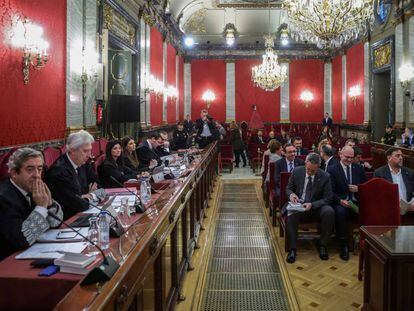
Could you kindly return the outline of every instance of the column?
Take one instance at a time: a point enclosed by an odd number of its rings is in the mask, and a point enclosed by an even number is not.
[[[346,65],[346,54],[342,56],[342,121],[345,122],[346,122],[347,118],[347,98],[348,94],[347,89],[347,84]]]
[[[178,95],[175,101],[176,117],[176,121],[178,121],[180,120],[179,111],[180,93],[179,95],[180,83],[180,78],[179,80],[180,74],[180,57],[177,53],[176,58],[176,87]]]
[[[143,19],[141,17],[140,22],[140,65],[140,93],[142,97],[140,105],[140,121],[141,127],[146,126],[146,111],[147,99],[147,95],[145,90],[147,86],[146,84],[147,74],[146,61],[146,44],[147,40],[146,35],[146,25]]]
[[[150,44],[151,46],[150,39],[151,28],[150,26],[146,24],[145,27],[146,38],[145,51],[145,61],[146,75],[148,75],[151,73],[150,62]],[[147,127],[151,127],[151,117],[150,110],[151,112],[150,106],[151,108],[150,101],[150,96],[149,92],[146,96],[145,104],[146,110],[145,108],[146,114],[146,123]]]
[[[168,67],[167,60],[167,40],[164,40],[163,43],[163,84],[164,88],[167,88],[167,65]],[[162,123],[165,124],[167,123],[167,106],[168,96],[165,94],[164,93],[162,104]]]
[[[280,87],[280,105],[281,103],[280,112],[280,122],[283,123],[289,123],[290,121],[290,102],[289,85],[290,81],[289,68],[289,62],[280,62],[281,66],[285,66],[287,69],[287,77],[285,81]]]
[[[369,42],[365,42],[364,45],[364,88],[363,92],[364,104],[364,124],[368,124],[370,120],[370,67],[370,47]]]
[[[184,115],[190,114],[191,117],[191,63],[189,62],[185,62],[184,65]]]
[[[414,66],[414,53],[413,55],[414,47],[414,17],[412,16],[411,16],[408,22],[408,50],[407,61],[412,65],[410,66]],[[410,127],[414,126],[414,106],[411,101],[412,100],[408,100],[409,118],[408,122]],[[414,92],[414,76],[411,80],[410,86],[410,90]],[[398,66],[395,71],[398,72]]]
[[[325,112],[328,112],[332,117],[332,64],[331,60],[324,62],[324,108]]]
[[[229,122],[235,120],[235,64],[234,60],[230,61],[227,61],[226,64],[226,122]]]
[[[403,62],[403,24],[399,23],[395,28],[395,87],[395,122],[397,126],[402,126],[405,121],[404,114],[404,90],[403,90],[399,80],[399,76],[398,71],[401,66]]]

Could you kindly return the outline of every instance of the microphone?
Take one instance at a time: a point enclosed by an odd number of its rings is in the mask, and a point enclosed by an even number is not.
[[[147,210],[146,209],[142,203],[141,200],[140,196],[139,196],[135,193],[126,187],[120,182],[115,178],[113,176],[109,176],[111,180],[115,182],[116,184],[125,189],[131,194],[135,196],[137,200],[139,201],[135,203],[136,212],[139,213],[143,213]]]
[[[104,211],[115,221],[115,225],[114,226],[110,226],[110,236],[113,237],[119,237],[123,235],[124,234],[124,230],[122,226],[119,223],[116,217],[113,216],[110,212],[106,211],[97,205],[91,202],[89,202],[90,205],[102,212]],[[79,197],[81,198],[82,197],[78,195],[78,197]]]
[[[82,234],[73,227],[58,217],[49,210],[47,215],[53,218],[62,223],[70,229],[75,232],[79,235],[98,249],[102,255],[104,261],[100,265],[93,268],[85,277],[80,284],[83,285],[93,284],[99,282],[104,282],[110,280],[111,278],[119,268],[119,264],[110,256],[106,256],[102,249],[95,243],[87,237]]]

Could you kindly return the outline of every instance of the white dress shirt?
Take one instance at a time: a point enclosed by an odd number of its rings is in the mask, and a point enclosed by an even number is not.
[[[398,185],[399,194],[399,198],[405,200],[403,201],[407,201],[406,192],[406,188],[402,175],[402,171],[403,170],[399,169],[398,173],[395,173],[391,167],[389,165],[390,172],[392,177],[393,183]]]

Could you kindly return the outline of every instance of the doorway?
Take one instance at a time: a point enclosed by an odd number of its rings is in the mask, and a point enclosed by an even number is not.
[[[384,134],[385,130],[385,125],[388,123],[394,124],[394,109],[392,99],[391,69],[383,72],[379,73],[373,74],[373,108],[372,121],[373,137],[375,141],[379,141]]]

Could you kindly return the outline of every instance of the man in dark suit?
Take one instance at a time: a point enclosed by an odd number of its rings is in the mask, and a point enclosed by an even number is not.
[[[293,145],[295,146],[296,150],[296,155],[306,155],[310,152],[308,150],[302,147],[303,142],[301,137],[298,136],[293,139]]]
[[[31,245],[47,230],[51,227],[58,227],[61,223],[48,215],[53,214],[62,220],[63,214],[62,210],[58,204],[52,200],[51,194],[48,188],[41,179],[44,165],[43,156],[40,152],[30,148],[22,148],[15,151],[9,160],[8,164],[10,177],[3,181],[0,187],[0,261],[18,250],[25,248]]]
[[[252,138],[252,142],[258,144],[266,144],[268,141],[264,138],[263,133],[263,131],[262,130],[258,130],[257,135],[253,136]]]
[[[411,148],[414,144],[414,135],[413,130],[407,127],[402,135],[402,139],[401,146],[405,147],[406,148]]]
[[[382,178],[394,184],[398,184],[399,194],[400,199],[410,202],[413,200],[414,188],[414,172],[411,170],[403,166],[403,158],[401,149],[394,147],[392,147],[387,150],[385,154],[387,158],[388,164],[379,168],[374,171],[374,177]],[[412,203],[409,211],[414,211],[414,203]]]
[[[193,120],[192,122],[191,117],[188,113],[186,116],[186,118],[184,122],[184,129],[187,133],[188,134],[190,135],[193,131],[194,125]]]
[[[319,218],[321,222],[321,232],[319,244],[319,255],[322,260],[326,260],[329,258],[327,250],[327,246],[328,240],[333,228],[335,215],[331,206],[332,196],[332,191],[330,178],[328,174],[319,168],[321,160],[320,156],[315,153],[309,153],[305,162],[305,166],[301,166],[294,169],[288,183],[286,191],[287,196],[290,202],[294,204],[301,203],[304,210],[300,212],[288,211],[287,226],[290,249],[286,259],[288,263],[293,263],[296,259],[296,244],[298,227],[301,219],[308,218]],[[286,213],[289,202],[282,208],[282,213]]]
[[[327,112],[326,111],[325,116],[322,121],[322,124],[323,126],[327,126],[331,128],[333,124],[332,118],[329,117],[329,113]]]
[[[356,203],[358,202],[357,194],[358,190],[358,185],[364,183],[366,180],[365,171],[361,165],[353,163],[354,151],[352,147],[348,146],[344,146],[340,153],[340,162],[333,166],[328,167],[327,171],[331,177],[333,196],[333,203],[335,211],[336,229],[336,234],[339,241],[340,249],[340,258],[347,261],[349,258],[348,243],[347,234],[348,230],[347,225],[347,219],[353,212],[349,203],[349,201]]]
[[[305,164],[303,160],[299,158],[296,158],[296,148],[291,144],[285,144],[284,149],[285,157],[275,162],[275,181],[276,191],[279,196],[280,192],[280,176],[281,172],[292,172],[295,167],[302,166]]]
[[[139,165],[140,168],[147,168],[151,166],[161,165],[162,161],[160,157],[156,151],[157,148],[163,144],[162,138],[158,132],[152,132],[147,139],[141,142],[137,148],[137,153],[140,164]]]
[[[321,168],[322,170],[327,171],[330,166],[333,166],[339,163],[338,159],[335,158],[334,155],[336,151],[335,148],[328,144],[324,145],[322,145],[320,149],[320,155],[322,159],[322,163]]]
[[[208,115],[208,111],[204,109],[201,112],[201,116],[200,118],[196,120],[196,124],[195,125],[197,132],[197,141],[199,145],[199,147],[203,149],[213,141],[219,139],[219,134],[214,124],[213,119],[212,117]]]
[[[91,155],[92,145],[94,138],[86,131],[82,130],[68,136],[66,144],[66,153],[60,156],[58,159],[46,173],[45,179],[51,191],[52,195],[63,207],[64,219],[67,219],[79,212],[86,211],[89,207],[89,201],[94,201],[100,199],[95,192],[98,188],[97,177],[88,161]]]
[[[164,131],[162,131],[161,130],[160,135],[162,142],[155,150],[159,157],[167,156],[171,154],[170,151],[170,144],[168,138],[168,133]]]

